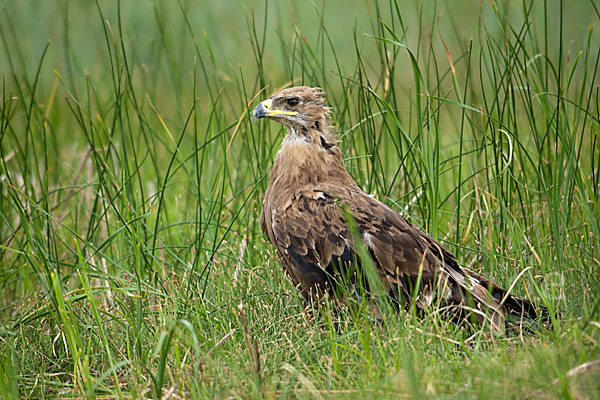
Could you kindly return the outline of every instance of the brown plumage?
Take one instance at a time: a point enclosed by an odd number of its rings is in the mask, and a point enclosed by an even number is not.
[[[351,232],[340,205],[344,206],[354,218],[358,232],[388,293],[400,302],[411,297],[417,283],[420,269],[421,275],[416,304],[420,309],[435,304],[455,310],[454,317],[470,314],[481,322],[487,319],[495,330],[503,331],[506,317],[510,315],[531,319],[536,318],[536,310],[530,302],[510,294],[490,280],[461,266],[453,255],[425,233],[412,225],[385,204],[366,194],[359,188],[347,171],[335,135],[326,121],[330,110],[326,105],[323,92],[319,88],[293,87],[279,92],[257,106],[253,114],[255,120],[264,117],[272,119],[286,126],[288,130],[275,160],[268,187],[264,196],[261,218],[261,227],[276,251],[288,275],[306,299],[318,298],[327,293],[335,295],[341,276],[353,265],[361,266]]]

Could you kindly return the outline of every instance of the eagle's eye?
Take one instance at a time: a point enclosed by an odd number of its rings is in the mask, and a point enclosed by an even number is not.
[[[286,100],[287,105],[291,107],[295,107],[299,103],[299,99],[297,97],[293,97]]]

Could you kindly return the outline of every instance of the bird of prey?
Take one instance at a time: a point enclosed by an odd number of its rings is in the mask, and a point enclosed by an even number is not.
[[[457,310],[453,318],[471,315],[481,322],[489,321],[494,331],[504,331],[507,317],[535,319],[538,313],[532,303],[511,294],[492,281],[460,265],[454,256],[428,235],[410,223],[398,213],[380,201],[363,192],[348,173],[332,127],[327,123],[330,109],[326,104],[322,89],[300,86],[282,90],[258,105],[253,112],[253,119],[269,118],[282,124],[288,129],[277,154],[263,201],[260,224],[269,241],[274,247],[289,277],[307,300],[318,299],[327,293],[335,297],[344,273],[352,266],[361,272],[361,261],[346,214],[351,215],[360,238],[387,293],[400,302],[411,298],[416,293],[416,305],[421,309],[435,305]]]

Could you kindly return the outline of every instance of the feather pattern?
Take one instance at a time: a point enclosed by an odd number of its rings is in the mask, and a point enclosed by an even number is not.
[[[472,309],[474,317],[482,322],[487,318],[496,330],[503,331],[506,315],[514,314],[536,319],[537,313],[532,304],[513,295],[506,296],[506,291],[490,280],[461,266],[452,254],[385,204],[363,192],[352,179],[346,168],[334,133],[326,122],[330,110],[324,102],[324,94],[317,88],[295,87],[281,91],[259,105],[254,112],[254,118],[268,117],[287,126],[288,132],[276,157],[264,199],[261,215],[261,228],[273,246],[290,278],[306,299],[317,298],[326,293],[334,294],[339,277],[352,265],[360,266],[350,230],[340,206],[344,206],[353,217],[363,243],[368,251],[382,281],[390,294],[400,293],[401,297],[409,297],[419,281],[417,306],[423,308],[438,304],[455,307],[459,310]]]

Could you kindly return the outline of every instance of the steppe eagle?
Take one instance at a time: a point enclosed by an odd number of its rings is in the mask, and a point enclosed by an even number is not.
[[[415,304],[420,308],[436,305],[455,310],[452,318],[471,315],[481,322],[488,320],[495,331],[504,331],[507,316],[535,319],[543,308],[536,309],[531,302],[511,294],[492,281],[462,266],[450,252],[385,204],[363,192],[348,173],[334,132],[328,123],[329,109],[321,89],[301,86],[282,90],[259,104],[253,112],[254,121],[260,118],[268,118],[287,126],[287,133],[277,154],[263,202],[260,224],[269,241],[274,247],[289,277],[306,299],[318,299],[327,294],[338,297],[338,288],[344,274],[352,266],[361,274],[361,262],[344,209],[351,214],[361,240],[369,254],[386,292],[400,303],[417,293]]]

